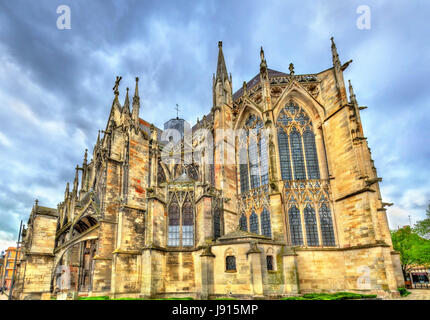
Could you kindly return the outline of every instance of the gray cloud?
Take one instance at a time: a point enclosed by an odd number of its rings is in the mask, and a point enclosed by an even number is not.
[[[7,245],[16,235],[20,219],[26,220],[36,196],[42,205],[55,207],[62,198],[66,181],[73,181],[75,164],[82,162],[84,148],[92,149],[98,130],[105,126],[113,96],[111,90],[116,75],[122,75],[121,100],[127,86],[134,90],[134,76],[140,76],[141,117],[161,127],[175,113],[173,107],[177,102],[182,108],[182,116],[192,122],[210,111],[212,76],[216,66],[217,41],[222,40],[228,71],[232,73],[234,90],[240,88],[243,81],[251,79],[259,71],[259,47],[264,46],[268,67],[286,72],[291,61],[295,64],[296,74],[317,72],[331,67],[330,37],[334,35],[342,61],[355,59],[344,75],[353,82],[359,103],[370,107],[362,115],[365,130],[379,174],[385,179],[381,185],[384,200],[396,203],[388,210],[391,227],[407,223],[407,215],[412,215],[415,221],[423,217],[430,194],[430,175],[428,163],[430,156],[428,105],[430,101],[425,79],[430,70],[430,44],[426,39],[429,29],[426,14],[430,5],[425,1],[404,2],[387,0],[369,3],[372,14],[371,30],[359,30],[356,26],[356,9],[363,1],[269,1],[126,1],[15,1],[0,2],[0,209],[0,245]],[[72,30],[58,30],[56,7],[61,4],[69,5],[72,13]],[[166,118],[158,117],[161,109]]]

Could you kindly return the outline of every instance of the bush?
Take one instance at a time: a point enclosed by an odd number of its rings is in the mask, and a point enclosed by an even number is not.
[[[78,300],[108,300],[110,299],[109,296],[96,296],[92,297],[79,297]]]
[[[401,296],[404,297],[408,296],[408,295],[412,293],[409,291],[404,287],[399,287],[398,290]]]
[[[305,294],[299,297],[288,297],[281,299],[284,300],[337,300],[358,299],[366,299],[375,298],[378,296],[376,295],[371,295],[361,294],[346,292],[339,292],[335,293],[313,293]]]

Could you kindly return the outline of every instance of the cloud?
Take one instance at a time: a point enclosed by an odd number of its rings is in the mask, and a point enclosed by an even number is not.
[[[240,88],[244,80],[249,80],[259,72],[259,49],[263,45],[269,68],[287,72],[290,61],[294,63],[297,74],[318,72],[331,67],[330,37],[334,35],[342,62],[354,59],[344,76],[352,80],[359,104],[369,106],[362,114],[363,125],[379,175],[383,177],[381,188],[384,201],[395,203],[387,210],[391,227],[406,223],[410,214],[414,221],[423,218],[430,195],[430,142],[430,115],[428,111],[430,99],[425,80],[430,72],[430,43],[422,38],[429,30],[426,14],[430,5],[425,0],[408,3],[385,0],[371,3],[372,24],[370,30],[359,30],[356,26],[356,8],[363,3],[359,0],[338,2],[314,1],[270,1],[263,4],[258,1],[143,1],[131,0],[124,4],[113,1],[90,1],[77,0],[70,2],[72,30],[58,30],[56,8],[65,2],[40,0],[36,3],[17,0],[0,2],[0,241],[13,241],[18,231],[19,221],[27,219],[35,198],[39,198],[41,205],[55,207],[62,199],[66,181],[73,181],[75,165],[82,162],[85,147],[92,150],[99,129],[104,129],[112,102],[113,94],[111,90],[115,77],[121,74],[120,99],[124,98],[126,86],[133,92],[135,76],[140,77],[141,117],[159,127],[171,117],[175,116],[174,106],[178,103],[181,108],[181,115],[191,123],[209,112],[212,105],[212,73],[216,70],[217,42],[222,40],[228,71],[232,73],[234,90]]]

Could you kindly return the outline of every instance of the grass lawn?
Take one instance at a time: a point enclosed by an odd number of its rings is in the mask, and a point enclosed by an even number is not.
[[[335,293],[313,293],[305,294],[301,296],[297,297],[289,297],[283,298],[280,300],[337,300],[360,299],[368,299],[375,298],[378,296],[376,295],[361,294],[346,292],[339,292]]]

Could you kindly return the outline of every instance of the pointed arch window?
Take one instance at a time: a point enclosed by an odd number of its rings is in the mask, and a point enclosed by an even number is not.
[[[194,222],[193,209],[191,201],[187,198],[182,208],[182,246],[193,246],[194,244]]]
[[[221,235],[221,210],[220,208],[216,208],[214,212],[214,238],[216,239],[220,237]]]
[[[307,168],[308,178],[311,179],[320,179],[320,174],[319,170],[317,154],[314,134],[310,128],[311,127],[307,127],[303,134],[303,139],[306,157]]]
[[[238,155],[241,193],[245,193],[250,189],[254,189],[268,184],[268,152],[267,135],[262,120],[258,117],[252,114],[250,114],[244,125],[242,134],[239,138]]]
[[[308,115],[303,109],[292,102],[290,102],[282,109],[277,119],[278,133],[278,142],[282,180],[295,180],[320,179],[318,159],[314,133],[312,127],[312,123]]]
[[[242,213],[240,218],[239,221],[240,230],[244,231],[248,231],[247,220],[247,219],[244,213]]]
[[[323,203],[320,208],[319,213],[320,220],[320,224],[322,236],[323,245],[326,246],[335,246],[335,240],[333,224],[330,209],[327,203]]]
[[[240,179],[241,193],[245,193],[249,190],[249,186],[248,167],[247,152],[246,145],[243,144],[247,143],[242,140],[239,152],[239,161],[240,175]]]
[[[264,208],[261,214],[261,222],[262,234],[268,237],[271,237],[272,235],[271,230],[270,215],[269,211],[265,208]]]
[[[319,246],[318,230],[315,212],[314,208],[309,204],[306,204],[306,205],[304,209],[304,217],[306,229],[307,245],[310,246]]]
[[[169,207],[168,214],[169,221],[168,232],[168,245],[171,246],[179,246],[180,244],[180,212],[176,197],[175,197]]]
[[[303,154],[302,145],[301,135],[295,127],[294,126],[290,134],[290,141],[291,149],[294,171],[294,176],[296,180],[301,180],[306,179],[305,167]]]
[[[250,227],[250,231],[254,233],[259,234],[259,228],[258,217],[257,215],[253,210],[252,213],[250,216],[249,221]]]
[[[287,133],[283,131],[285,130],[280,129],[278,131],[278,139],[279,151],[281,170],[282,179],[285,180],[292,180],[291,164],[290,157],[290,150],[288,137]]]
[[[303,244],[302,228],[301,221],[300,212],[298,208],[294,205],[293,206],[289,208],[288,213],[289,219],[289,223],[291,239],[291,244],[294,246],[304,245]]]
[[[182,247],[190,246],[194,246],[194,214],[193,205],[190,198],[190,195],[187,195],[181,206],[178,201],[177,195],[173,193],[171,202],[168,208],[168,240],[167,242],[168,246]]]

